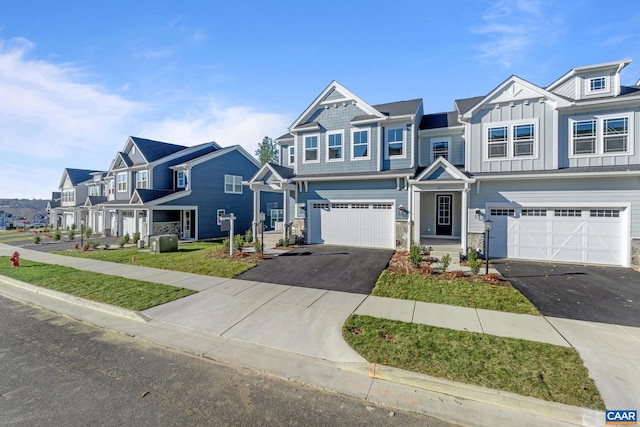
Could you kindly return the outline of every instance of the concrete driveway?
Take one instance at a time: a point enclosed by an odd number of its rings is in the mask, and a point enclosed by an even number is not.
[[[382,271],[386,268],[393,254],[392,250],[349,247],[326,245],[306,245],[265,261],[256,267],[236,277],[238,279],[265,282],[278,284],[369,295]]]
[[[562,318],[620,325],[640,327],[640,273],[628,268],[523,261],[502,259],[493,262],[497,270],[534,304],[543,315]]]

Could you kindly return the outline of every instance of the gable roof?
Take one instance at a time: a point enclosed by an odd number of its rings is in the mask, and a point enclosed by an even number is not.
[[[565,107],[571,105],[569,101],[562,97],[527,81],[517,76],[512,75],[464,113],[461,114],[461,119],[469,119],[478,109],[487,104],[498,104],[511,101],[538,98],[545,98],[555,103],[559,107]]]
[[[66,168],[65,167],[65,171],[71,182],[74,186],[78,185],[89,180],[93,179],[92,173],[97,172],[96,170],[91,170]]]
[[[150,163],[163,157],[170,155],[189,147],[186,146],[162,142],[142,138],[130,136],[129,140],[136,145],[143,157]]]
[[[577,75],[586,73],[593,72],[604,69],[616,69],[616,73],[618,73],[629,64],[633,61],[630,60],[624,60],[620,61],[616,61],[585,66],[574,67],[558,79],[545,88],[549,91],[552,91],[563,83]]]
[[[455,104],[456,108],[460,115],[464,114],[486,97],[484,96],[478,96],[474,97],[455,100],[454,104]]]
[[[372,107],[381,113],[386,116],[397,116],[415,114],[422,103],[422,98],[416,98],[416,99],[400,101],[375,105]]]
[[[441,181],[460,181],[472,183],[476,179],[467,175],[462,171],[456,167],[443,157],[438,157],[430,166],[425,169],[415,178],[414,182]]]
[[[155,200],[168,196],[176,192],[172,190],[164,190],[142,189],[136,189],[132,195],[130,202],[132,204],[137,202],[144,204],[149,202]]]
[[[276,163],[267,162],[261,166],[261,167],[252,178],[248,181],[250,184],[255,182],[260,181],[266,176],[270,174],[276,177],[277,181],[286,181],[295,176],[293,169],[275,164]]]

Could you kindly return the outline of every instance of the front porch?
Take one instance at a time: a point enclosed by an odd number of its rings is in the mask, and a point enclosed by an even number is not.
[[[428,249],[431,257],[439,260],[446,254],[450,255],[451,261],[449,268],[450,271],[468,269],[468,267],[460,267],[460,254],[463,253],[461,241],[462,240],[453,238],[449,239],[429,238],[420,238],[420,246],[425,249]]]

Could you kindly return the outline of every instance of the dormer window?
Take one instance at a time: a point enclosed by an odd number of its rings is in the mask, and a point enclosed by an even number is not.
[[[601,91],[606,90],[606,79],[603,77],[599,77],[597,78],[593,78],[589,80],[589,85],[590,91]]]
[[[185,171],[177,171],[176,176],[176,187],[182,189],[186,188],[187,182],[186,175]]]

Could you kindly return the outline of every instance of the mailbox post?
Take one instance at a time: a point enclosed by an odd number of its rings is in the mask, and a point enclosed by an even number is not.
[[[221,231],[229,231],[230,235],[230,243],[229,252],[231,257],[233,256],[234,234],[234,225],[235,215],[232,213],[228,214],[220,215],[221,227]]]

